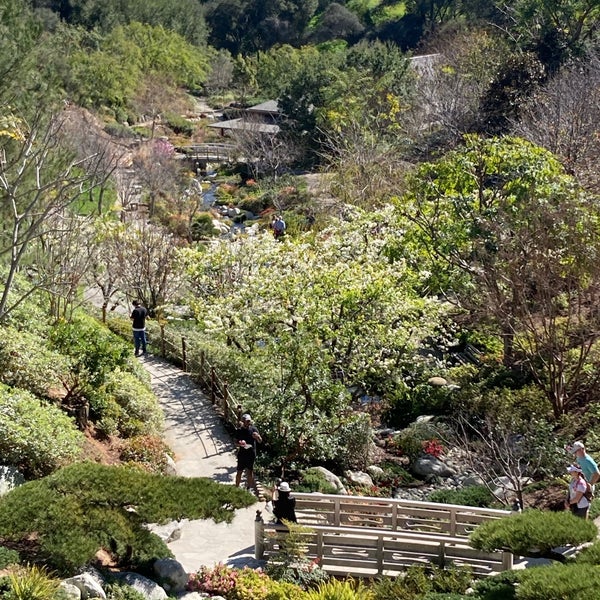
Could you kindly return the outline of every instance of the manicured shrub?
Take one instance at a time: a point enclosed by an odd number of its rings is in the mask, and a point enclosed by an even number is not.
[[[195,125],[184,117],[178,115],[173,113],[167,113],[165,116],[166,124],[172,129],[174,133],[189,136],[193,135],[195,129]]]
[[[50,350],[46,345],[46,341],[38,335],[8,327],[2,327],[0,339],[0,382],[10,386],[26,389],[43,398],[64,394],[61,379],[68,371],[68,361],[66,357],[57,352]]]
[[[574,560],[579,564],[585,564],[600,565],[600,542],[595,542],[595,543],[582,549],[576,556]]]
[[[136,437],[125,440],[120,453],[121,460],[126,463],[130,462],[143,467],[147,472],[165,474],[168,465],[167,456],[169,449],[159,436],[137,436]]]
[[[0,538],[17,541],[27,539],[35,532],[36,545],[28,548],[31,556],[23,556],[24,560],[35,561],[43,560],[52,569],[69,574],[92,562],[99,548],[109,551],[117,565],[124,563],[137,570],[147,570],[155,559],[172,556],[163,541],[144,527],[144,523],[161,522],[184,517],[192,519],[212,518],[216,521],[230,521],[236,509],[252,504],[255,499],[251,494],[234,486],[226,486],[204,478],[165,477],[146,473],[140,469],[104,466],[93,463],[79,463],[60,470],[48,477],[28,483],[12,490],[3,497],[0,503]],[[135,506],[135,511],[123,510],[128,506]]]
[[[0,385],[0,455],[5,463],[17,466],[26,477],[38,477],[49,474],[61,466],[71,463],[79,458],[84,438],[71,419],[55,406],[45,403],[26,391],[14,389]]]
[[[238,571],[234,588],[226,594],[227,600],[299,600],[304,597],[304,591],[299,587],[289,583],[282,584],[273,580],[263,572],[259,570],[254,570],[246,567]]]
[[[493,575],[477,581],[473,585],[476,600],[514,600],[516,597],[516,584],[522,571],[507,571]]]
[[[569,512],[556,513],[547,511],[528,510],[520,514],[511,516],[481,524],[470,536],[470,540],[474,547],[486,551],[492,551],[506,549],[517,555],[538,557],[557,558],[552,549],[560,546],[575,545],[594,540],[597,535],[597,529],[593,522],[576,517]]]
[[[131,437],[141,435],[150,435],[160,433],[162,426],[162,414],[156,397],[151,390],[131,373],[119,369],[107,374],[103,390],[118,403],[120,410],[117,420],[117,428],[122,437]]]
[[[464,488],[455,490],[436,490],[429,495],[429,501],[434,502],[479,507],[489,507],[495,502],[495,498],[485,486],[468,486]]]
[[[3,596],[3,600],[55,600],[58,594],[60,581],[48,574],[46,570],[37,566],[23,566],[14,571],[9,574],[10,588]]]
[[[146,596],[131,586],[120,582],[111,582],[104,585],[103,588],[106,594],[108,600],[146,600]]]
[[[302,472],[300,481],[296,489],[299,492],[317,492],[327,494],[337,494],[337,489],[334,485],[327,481],[323,473],[317,469],[309,468]]]
[[[600,589],[600,571],[596,566],[587,564],[573,564],[565,565],[557,564],[549,568],[547,567],[533,568],[524,570],[521,575],[516,597],[520,600],[554,600],[596,598]]]

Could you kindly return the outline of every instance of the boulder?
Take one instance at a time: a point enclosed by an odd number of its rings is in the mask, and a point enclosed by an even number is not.
[[[384,473],[384,470],[380,467],[376,465],[369,465],[366,470],[371,477],[377,479],[381,477]]]
[[[351,482],[355,484],[370,487],[374,485],[373,481],[370,475],[364,472],[360,471],[351,471],[349,470],[345,472],[345,477]]]
[[[82,600],[82,593],[80,589],[76,586],[65,581],[62,581],[59,586],[62,592],[62,596],[66,600]]]
[[[411,466],[411,470],[418,476],[427,478],[433,476],[445,478],[454,476],[456,475],[456,471],[434,456],[424,454],[417,458]]]
[[[187,584],[189,579],[188,575],[181,564],[177,560],[170,558],[156,560],[153,567],[154,571],[165,588],[170,592],[180,592],[184,590]]]
[[[128,572],[116,574],[116,578],[121,582],[125,583],[130,586],[143,595],[148,600],[163,600],[168,598],[166,591],[159,585],[155,582],[136,573]]]
[[[177,469],[176,464],[173,458],[167,453],[165,454],[166,460],[166,465],[165,474],[169,476],[177,476]]]
[[[325,468],[320,466],[311,467],[311,469],[319,472],[323,475],[327,482],[333,485],[336,489],[339,494],[347,495],[347,492],[340,479],[334,474]]]
[[[89,572],[86,572],[67,579],[63,581],[63,584],[72,585],[79,589],[82,600],[87,600],[91,598],[99,598],[106,600],[106,595],[100,582]]]
[[[508,477],[504,476],[493,481],[492,484],[495,486],[494,495],[507,503],[511,502],[515,494],[515,487]],[[529,478],[521,478],[520,483],[521,487],[529,484],[533,481]]]
[[[16,467],[8,465],[0,465],[0,496],[1,496],[26,482],[23,476]]]

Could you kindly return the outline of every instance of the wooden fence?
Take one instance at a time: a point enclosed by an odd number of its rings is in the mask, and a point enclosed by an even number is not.
[[[346,496],[307,494],[295,494],[297,501],[296,513],[300,524],[308,527],[302,534],[308,557],[318,559],[320,565],[329,572],[351,574],[357,576],[396,575],[409,565],[431,563],[442,567],[451,564],[470,567],[477,577],[512,569],[513,557],[509,552],[484,552],[475,549],[469,544],[468,535],[480,523],[510,515],[509,511],[414,501]],[[277,552],[286,533],[286,528],[257,519],[255,530],[255,551],[257,559],[267,558]]]

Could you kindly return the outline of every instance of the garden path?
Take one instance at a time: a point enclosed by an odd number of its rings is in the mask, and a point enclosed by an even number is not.
[[[152,388],[159,400],[165,416],[164,439],[173,451],[178,475],[189,477],[207,477],[233,486],[236,462],[233,441],[211,403],[187,373],[158,357],[145,355],[139,359],[150,375]],[[215,523],[211,520],[194,520],[181,522],[181,537],[167,545],[188,573],[194,572],[204,565],[211,566],[220,562],[239,567],[246,565],[256,567],[258,562],[254,558],[254,523],[257,509],[264,510],[264,502],[257,501],[254,505],[237,511],[231,524]]]

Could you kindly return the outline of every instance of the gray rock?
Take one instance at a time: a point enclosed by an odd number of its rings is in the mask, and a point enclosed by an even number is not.
[[[168,598],[166,591],[159,585],[155,582],[136,573],[128,572],[115,575],[118,580],[127,584],[145,596],[149,600],[163,600]]]
[[[376,465],[369,465],[366,470],[372,478],[378,479],[380,477],[384,474],[384,470],[380,467]]]
[[[154,571],[165,588],[169,591],[180,592],[184,590],[188,582],[189,577],[181,564],[177,560],[169,558],[156,560],[153,566]]]
[[[167,453],[165,455],[167,464],[165,469],[166,475],[171,476],[177,476],[177,469],[176,464],[173,458]]]
[[[467,475],[459,482],[465,487],[474,486],[479,486],[485,484],[481,477],[474,473]]]
[[[415,422],[418,424],[427,424],[432,422],[435,418],[435,416],[431,415],[421,415],[417,417]]]
[[[59,586],[61,589],[66,600],[82,600],[82,593],[80,589],[76,586],[65,581],[62,581]]]
[[[147,525],[148,529],[159,537],[163,541],[168,544],[173,541],[180,539],[181,535],[181,526],[184,521],[172,521],[162,525],[152,524]]]
[[[424,454],[417,458],[411,466],[411,470],[418,476],[425,477],[435,476],[444,478],[451,477],[456,475],[456,471],[455,471],[439,459],[430,455],[426,455]]]
[[[320,466],[312,467],[310,469],[320,472],[328,482],[334,486],[339,494],[347,495],[347,492],[341,481],[338,477],[328,470]]]
[[[16,467],[8,465],[0,465],[0,496],[1,496],[26,482],[23,476]]]
[[[366,486],[370,487],[374,485],[372,479],[370,475],[361,471],[351,471],[349,470],[345,472],[346,478],[353,483],[359,485]]]
[[[515,487],[508,477],[504,476],[497,479],[492,482],[495,487],[494,495],[506,502],[511,501],[515,493]],[[521,478],[520,483],[521,487],[529,484],[532,480],[528,478]]]
[[[101,585],[92,574],[88,572],[84,572],[71,578],[64,580],[64,583],[77,587],[80,591],[82,600],[87,600],[91,598],[99,598],[106,600],[106,595]]]

